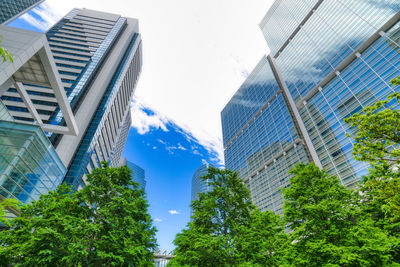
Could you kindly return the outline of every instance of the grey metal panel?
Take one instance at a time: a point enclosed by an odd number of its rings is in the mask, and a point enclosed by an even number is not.
[[[77,14],[79,15],[91,17],[104,19],[106,20],[117,21],[120,17],[120,15],[109,13],[87,9],[83,9]]]

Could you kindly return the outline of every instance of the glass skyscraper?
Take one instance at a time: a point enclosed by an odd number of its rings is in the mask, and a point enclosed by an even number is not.
[[[313,162],[330,173],[338,176],[344,185],[351,187],[367,172],[367,165],[354,160],[351,154],[353,140],[344,135],[355,131],[342,121],[365,107],[385,98],[391,93],[400,90],[390,85],[389,81],[400,75],[400,4],[397,0],[368,1],[362,0],[346,1],[324,0],[276,0],[260,24],[261,29],[270,48],[270,55],[263,58],[221,113],[226,167],[233,170],[238,170],[250,190],[254,203],[264,210],[268,209],[278,213],[282,212],[282,199],[279,189],[289,185],[289,169],[298,162]]]
[[[193,201],[197,198],[199,193],[203,193],[207,192],[211,190],[211,186],[209,185],[207,180],[205,181],[201,179],[201,177],[207,174],[207,170],[209,166],[208,164],[203,164],[196,170],[192,178],[191,197],[191,201]]]
[[[145,170],[136,164],[130,161],[127,161],[127,159],[123,157],[124,158],[120,158],[120,162],[116,165],[119,166],[127,166],[131,169],[132,173],[131,172],[132,178],[132,180],[138,183],[139,183],[141,189],[145,190],[146,185],[145,174]]]
[[[0,24],[6,24],[11,21],[17,17],[30,10],[30,9],[43,2],[45,0],[1,0],[0,3]]]

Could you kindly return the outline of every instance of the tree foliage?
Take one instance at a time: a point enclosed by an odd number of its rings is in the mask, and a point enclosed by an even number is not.
[[[245,188],[237,173],[229,170],[222,170],[210,167],[207,174],[201,178],[207,181],[213,189],[209,192],[199,194],[197,200],[193,201],[191,205],[193,214],[192,219],[184,230],[178,234],[174,242],[176,246],[175,253],[176,257],[171,262],[171,266],[237,266],[243,264],[250,264],[254,266],[277,265],[277,253],[284,242],[284,236],[279,217],[269,211],[261,212],[252,205],[249,191]]]
[[[400,240],[400,172],[399,168],[400,160],[400,114],[399,110],[400,98],[400,93],[394,93],[389,96],[387,100],[379,101],[373,106],[364,108],[362,114],[356,114],[344,120],[357,130],[354,136],[355,143],[353,153],[356,159],[369,163],[370,167],[368,175],[364,177],[359,189],[362,205],[364,212],[370,214],[376,225],[381,228],[389,232],[392,237]],[[400,247],[398,245],[393,247],[393,252],[396,262],[400,263]],[[400,76],[396,79],[391,80],[392,85],[400,85]]]
[[[290,180],[291,184],[289,188],[283,190],[284,200],[284,218],[292,230],[290,237],[292,243],[286,255],[291,265],[298,266],[387,266],[391,261],[390,250],[396,240],[387,236],[385,232],[374,226],[373,222],[369,216],[363,216],[358,204],[358,199],[352,191],[340,184],[340,180],[334,176],[329,176],[325,171],[320,169],[313,164],[306,165],[298,164],[290,172],[294,175]]]
[[[13,209],[17,211],[19,210],[19,208],[18,204],[19,204],[18,200],[14,199],[3,199],[0,203],[0,224],[2,224],[6,227],[10,227],[10,223],[6,217],[7,214],[6,209]]]
[[[155,231],[147,210],[148,205],[144,195],[144,191],[138,189],[138,184],[132,181],[128,167],[111,168],[103,163],[102,168],[96,169],[87,177],[88,184],[81,190],[77,192],[71,192],[70,186],[62,185],[57,190],[41,196],[39,200],[21,208],[21,214],[18,218],[11,220],[11,229],[0,233],[0,241],[2,245],[0,255],[7,260],[10,265],[31,266],[43,265],[48,266],[152,266],[153,252],[156,246],[155,239]]]

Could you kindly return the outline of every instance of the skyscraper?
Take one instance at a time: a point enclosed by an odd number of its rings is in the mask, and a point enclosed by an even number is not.
[[[192,178],[191,197],[191,201],[193,201],[197,198],[199,193],[203,193],[207,192],[211,190],[211,186],[208,183],[208,181],[202,181],[201,177],[207,174],[207,170],[209,166],[209,164],[203,164],[196,170]]]
[[[4,0],[0,1],[0,24],[6,24],[26,12],[33,8],[44,1],[45,0]]]
[[[49,30],[46,34],[68,101],[75,116],[77,126],[80,130],[78,136],[72,136],[61,133],[53,133],[48,136],[64,164],[69,169],[64,180],[76,188],[84,186],[85,175],[99,165],[101,161],[109,161],[117,148],[118,139],[129,114],[129,106],[141,68],[141,40],[136,19],[126,18],[113,14],[84,9],[74,9]],[[54,125],[64,125],[65,117],[53,103],[42,100],[37,105],[42,120]],[[2,98],[8,100],[7,106],[16,120],[32,120],[27,112],[15,114],[13,106],[17,104],[18,99],[9,99],[10,91],[4,94]],[[44,88],[41,93],[47,93]]]
[[[145,174],[145,170],[143,169],[139,166],[132,162],[126,160],[128,159],[125,158],[121,158],[119,163],[118,166],[127,166],[131,169],[132,173],[131,172],[132,178],[132,180],[140,184],[140,188],[145,190],[146,185]]]
[[[54,189],[63,181],[78,189],[84,186],[86,174],[99,165],[101,161],[111,162],[119,158],[126,140],[130,122],[130,101],[133,95],[141,68],[141,40],[136,19],[126,18],[113,14],[84,9],[74,9],[49,30],[46,35],[5,26],[0,26],[0,31],[4,38],[2,45],[14,56],[14,63],[8,62],[0,64],[0,148],[3,152],[0,156],[0,194],[4,197],[15,197],[24,202],[28,202],[42,194]],[[13,131],[14,136],[7,135]]]
[[[349,1],[319,0],[290,1],[276,0],[260,24],[261,29],[270,48],[271,54],[263,58],[231,100],[222,111],[222,120],[226,167],[238,171],[248,186],[255,204],[264,210],[269,209],[281,214],[283,201],[279,189],[289,185],[289,177],[288,170],[297,162],[313,162],[330,173],[338,176],[344,185],[351,187],[367,172],[367,165],[354,160],[351,154],[353,141],[344,134],[355,131],[342,121],[365,107],[385,98],[391,93],[398,89],[390,85],[389,81],[400,74],[399,34],[400,30],[400,5],[396,0],[374,1],[365,1],[361,0]]]
[[[84,186],[84,177],[92,168],[97,167],[100,161],[109,161],[117,146],[119,136],[130,110],[130,101],[135,90],[137,81],[141,70],[142,60],[141,39],[138,27],[138,20],[112,14],[83,9],[75,9],[46,33],[56,62],[60,68],[61,76],[79,128],[84,129],[77,138],[65,135],[53,138],[58,153],[68,169],[65,181],[75,187]],[[62,122],[58,114],[53,117],[56,122]]]

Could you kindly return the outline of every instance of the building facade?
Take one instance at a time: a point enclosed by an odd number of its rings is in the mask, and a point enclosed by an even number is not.
[[[75,136],[68,135],[61,132],[51,132],[48,136],[65,166],[68,170],[64,181],[77,189],[85,185],[85,175],[95,168],[99,166],[102,161],[111,161],[114,155],[121,151],[120,147],[126,139],[126,134],[120,134],[129,118],[130,102],[133,95],[140,72],[142,63],[141,42],[137,20],[113,14],[84,9],[74,9],[63,18],[46,33],[47,40],[70,107],[74,115],[79,133]],[[36,107],[41,120],[49,124],[61,126],[66,123],[65,116],[57,104],[50,100],[51,92],[47,88],[37,87],[34,93],[32,89],[27,93],[40,94],[41,98],[33,103]],[[30,115],[27,108],[21,105],[21,100],[13,94],[15,89],[11,88],[1,96],[16,121],[33,122],[34,118]]]
[[[280,194],[280,189],[289,185],[289,169],[298,162],[308,163],[313,162],[331,174],[339,177],[343,185],[354,187],[356,183],[367,171],[367,165],[354,160],[351,154],[353,140],[344,135],[355,131],[344,123],[344,119],[400,89],[392,86],[388,81],[400,75],[400,4],[396,0],[373,1],[356,0],[352,1],[316,0],[290,1],[276,0],[262,21],[260,27],[270,48],[270,54],[262,59],[221,113],[226,167],[233,170],[238,170],[250,190],[254,203],[262,209],[281,213],[283,200]]]
[[[133,95],[142,65],[141,42],[137,20],[107,13],[84,9],[74,9],[63,18],[45,34],[0,25],[0,33],[3,37],[2,45],[13,55],[14,62],[5,62],[0,64],[0,149],[4,152],[0,156],[0,197],[14,197],[26,203],[55,188],[63,181],[78,189],[85,185],[86,176],[103,161],[110,163],[120,158],[130,125],[130,101]]]
[[[56,150],[60,153],[62,159],[68,167],[68,171],[64,181],[76,187],[84,186],[85,175],[102,161],[110,161],[119,141],[118,139],[130,110],[130,101],[133,96],[142,66],[142,58],[141,39],[138,27],[138,20],[107,13],[99,12],[84,9],[82,10],[73,10],[47,33],[50,45],[55,44],[53,54],[56,62],[64,68],[72,67],[67,70],[72,72],[76,64],[75,60],[87,61],[83,70],[79,71],[78,78],[66,77],[69,99],[79,127],[86,130],[76,139],[65,135],[55,139]],[[77,49],[89,49],[90,56],[82,57],[78,55],[71,56],[70,45],[76,45],[72,50]],[[57,50],[62,43],[64,45],[61,51]],[[62,121],[57,115],[53,117],[58,121]]]
[[[62,182],[67,170],[45,133],[60,132],[69,135],[76,136],[78,132],[73,114],[68,102],[45,35],[40,33],[0,25],[0,33],[3,37],[2,45],[13,55],[13,62],[9,61],[0,63],[0,117],[0,201],[4,198],[15,198],[24,203],[39,199],[40,195],[56,189],[58,185]],[[46,90],[51,97],[47,97],[52,103],[56,104],[65,116],[65,125],[60,126],[52,125],[41,119],[36,103],[44,98],[39,93],[42,88]],[[31,118],[32,122],[17,120],[18,110],[23,110]],[[10,99],[19,99],[11,109],[9,105]]]
[[[191,201],[193,201],[197,199],[199,193],[204,193],[209,191],[213,188],[209,185],[207,180],[202,180],[201,177],[207,174],[207,170],[210,165],[208,164],[203,164],[196,170],[192,178],[191,195]]]
[[[119,162],[118,166],[128,166],[132,172],[131,171],[132,179],[132,180],[138,183],[140,188],[144,190],[145,190],[146,184],[145,170],[141,168],[141,167],[130,161],[127,161],[127,159],[123,157],[122,157]]]
[[[112,151],[112,154],[109,161],[111,167],[118,166],[123,159],[122,159],[122,155],[127,139],[131,125],[131,113],[129,109],[127,109],[127,110],[123,124],[121,130],[119,131],[119,135]]]
[[[45,0],[3,0],[1,1],[0,2],[0,24],[6,24],[10,22],[24,13],[28,11],[44,1]]]

